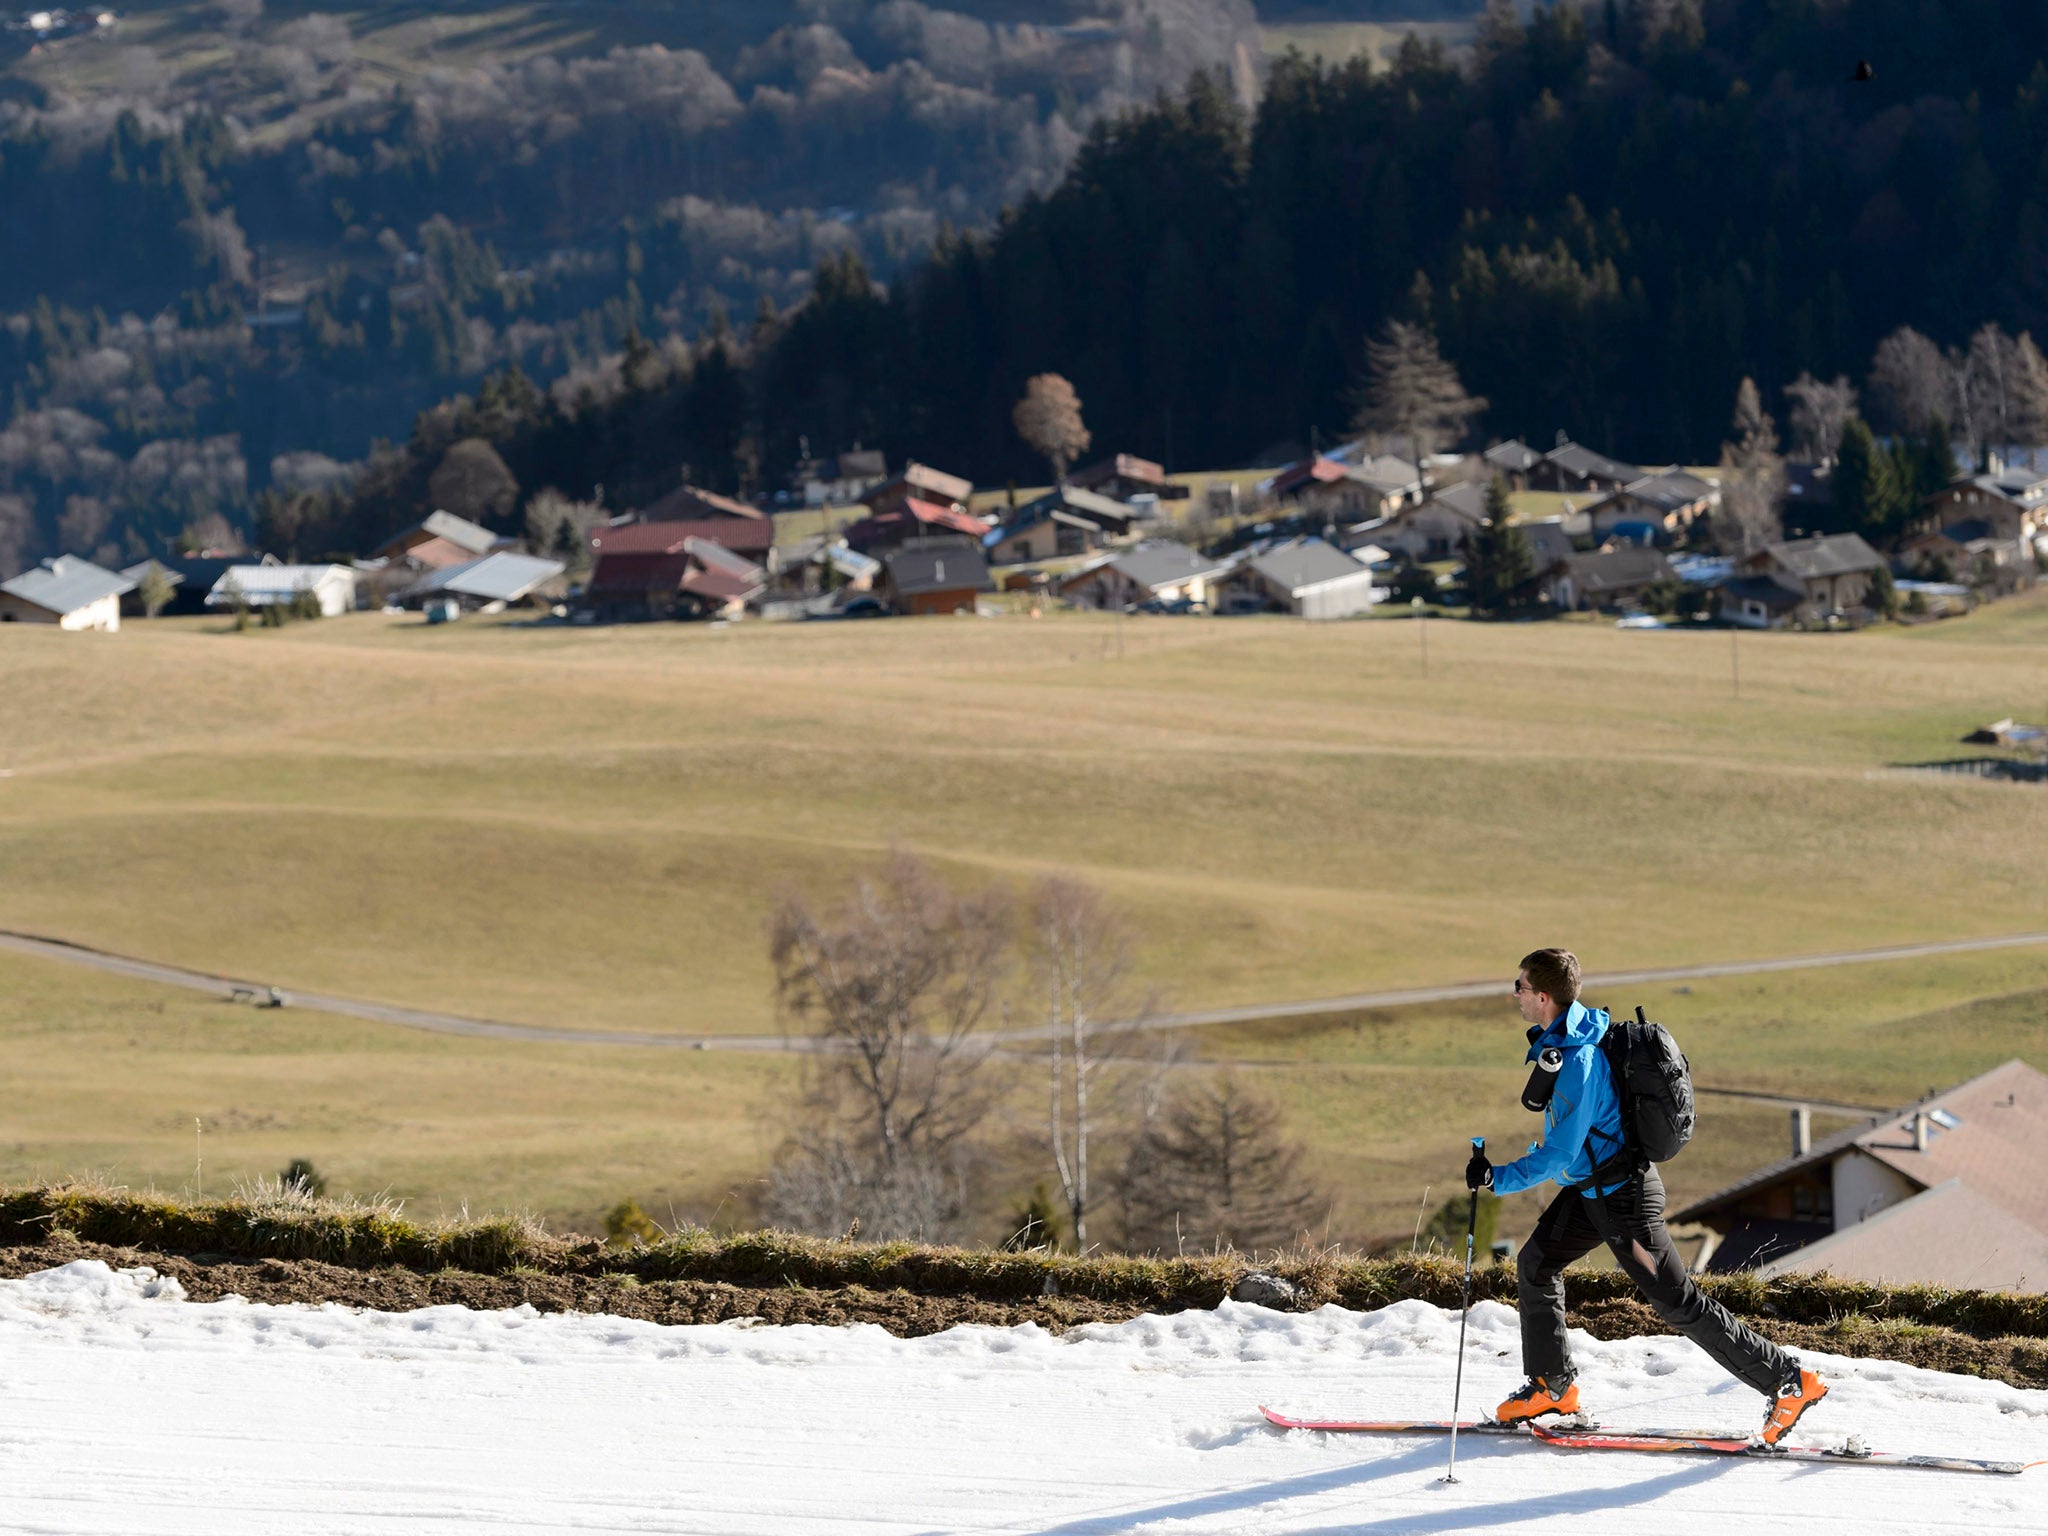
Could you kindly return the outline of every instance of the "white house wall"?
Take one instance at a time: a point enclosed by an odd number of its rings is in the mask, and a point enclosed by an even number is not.
[[[1837,1229],[1857,1223],[1918,1193],[1919,1187],[1883,1163],[1858,1150],[1852,1150],[1837,1158],[1831,1168],[1834,1217]]]

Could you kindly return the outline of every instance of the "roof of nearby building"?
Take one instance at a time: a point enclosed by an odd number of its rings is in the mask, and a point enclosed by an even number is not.
[[[1215,574],[1225,568],[1225,563],[1201,554],[1185,545],[1169,540],[1149,540],[1119,554],[1109,563],[1124,576],[1138,585],[1152,590]]]
[[[1883,558],[1859,535],[1851,533],[1822,536],[1767,545],[1761,554],[1801,579],[1812,579],[1873,570],[1883,564]]]
[[[2013,1218],[2010,1212],[1957,1176],[1758,1267],[1758,1276],[1768,1279],[1789,1273],[1829,1273],[1842,1278],[1881,1284],[1936,1284],[1956,1288],[2040,1293],[2048,1290],[2048,1234]]]
[[[1695,1220],[1808,1166],[1828,1162],[1852,1149],[1868,1154],[1924,1189],[1957,1177],[2010,1212],[2048,1233],[2048,1077],[2018,1058],[1902,1109],[1816,1142],[1806,1154],[1779,1159],[1689,1206],[1671,1218],[1675,1222]],[[1925,1153],[1915,1150],[1914,1116],[1928,1115],[1929,1146]]]
[[[500,536],[473,521],[438,508],[419,522],[400,531],[380,546],[380,551],[400,550],[414,534],[424,534],[433,538],[439,538],[477,555],[485,554],[501,542]]]
[[[1347,466],[1349,478],[1378,490],[1396,492],[1417,488],[1421,483],[1419,470],[1413,463],[1390,454],[1373,454],[1362,456]]]
[[[1133,455],[1120,453],[1073,472],[1069,478],[1071,483],[1087,488],[1111,479],[1118,478],[1154,485],[1165,485],[1166,475],[1162,464]]]
[[[1481,455],[1487,463],[1510,473],[1524,473],[1542,460],[1542,456],[1516,438],[1492,445]]]
[[[638,520],[644,522],[694,521],[733,518],[767,521],[768,513],[744,501],[684,483],[637,512]]]
[[[899,596],[966,589],[985,590],[990,584],[986,559],[980,547],[963,539],[924,539],[910,541],[883,556],[890,588]]]
[[[1320,538],[1310,537],[1291,541],[1254,556],[1249,562],[1250,568],[1278,586],[1295,593],[1331,582],[1360,577],[1371,580],[1368,568],[1350,555]]]
[[[689,538],[707,539],[740,553],[765,556],[774,544],[775,530],[771,519],[719,518],[598,524],[589,531],[588,539],[591,550],[603,554],[679,552]]]
[[[445,592],[490,601],[514,602],[523,597],[544,582],[565,572],[564,562],[506,551],[496,551],[479,559],[435,570],[404,590],[401,599],[422,598]]]
[[[1777,577],[1767,574],[1729,576],[1718,584],[1726,598],[1759,603],[1768,611],[1788,611],[1804,601],[1804,591],[1788,586]]]
[[[1581,478],[1611,479],[1623,483],[1640,478],[1643,472],[1640,467],[1608,457],[1580,444],[1567,441],[1543,455],[1544,460],[1555,464],[1566,471]]]
[[[1645,475],[1625,485],[1620,494],[1648,504],[1667,514],[1714,496],[1716,488],[1708,482],[1683,470],[1672,469]]]
[[[122,569],[119,573],[123,578],[138,585],[153,570],[160,572],[168,584],[174,588],[185,583],[185,573],[154,558],[149,558]]]
[[[0,591],[59,616],[73,613],[105,598],[119,596],[133,590],[137,582],[79,557],[66,555],[49,558],[0,585]]]
[[[1486,519],[1487,487],[1480,482],[1462,482],[1438,490],[1422,505],[1426,508],[1442,508],[1476,525]]]
[[[1588,596],[1645,584],[1660,579],[1675,579],[1675,575],[1663,552],[1654,548],[1631,547],[1588,553],[1575,553],[1566,558],[1566,566],[1579,593]]]
[[[947,503],[965,503],[973,492],[972,481],[948,474],[913,460],[907,463],[903,471],[885,485],[870,493],[870,499],[897,485]]]

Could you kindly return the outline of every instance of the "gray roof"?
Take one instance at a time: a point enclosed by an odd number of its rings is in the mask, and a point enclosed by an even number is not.
[[[153,569],[161,573],[171,587],[177,587],[185,582],[184,573],[153,558],[149,558],[121,570],[119,575],[138,586],[144,577]]]
[[[1631,547],[1617,550],[1570,555],[1565,562],[1579,591],[1587,595],[1622,589],[1661,579],[1675,579],[1675,574],[1663,552],[1653,548]]]
[[[1393,455],[1364,455],[1355,462],[1345,464],[1348,478],[1378,490],[1403,492],[1420,484],[1420,472],[1414,464]]]
[[[1772,561],[1802,580],[1871,571],[1883,564],[1882,557],[1859,535],[1851,533],[1811,538],[1768,545],[1764,552]]]
[[[1707,482],[1685,471],[1669,470],[1645,476],[1628,484],[1624,489],[1627,495],[1655,506],[1668,513],[1712,495],[1715,488]]]
[[[443,510],[434,510],[416,528],[480,555],[490,551],[499,541],[499,536],[475,522]]]
[[[1477,482],[1463,482],[1437,491],[1424,505],[1444,508],[1474,523],[1482,522],[1486,516],[1485,508],[1487,489],[1484,484]]]
[[[913,540],[883,556],[891,589],[900,596],[965,588],[981,591],[991,586],[983,549],[968,540]]]
[[[134,589],[136,582],[76,556],[56,556],[0,585],[0,591],[59,615],[72,613],[106,597],[122,595]]]
[[[1216,573],[1224,568],[1224,563],[1200,554],[1184,545],[1171,541],[1146,541],[1117,556],[1110,564],[1122,574],[1139,585],[1151,589],[1172,585]]]
[[[1518,440],[1511,439],[1486,449],[1482,456],[1487,463],[1511,473],[1526,472],[1543,458],[1531,448]]]
[[[426,597],[444,592],[490,601],[516,601],[544,582],[562,573],[567,567],[560,561],[502,551],[435,571],[407,588],[403,597]]]
[[[1732,576],[1720,584],[1726,599],[1757,602],[1768,611],[1788,611],[1804,601],[1804,593],[1788,586],[1778,578],[1767,575]]]
[[[1582,445],[1568,441],[1544,455],[1544,459],[1581,478],[1596,477],[1624,483],[1640,478],[1642,474],[1640,467],[1610,458]]]
[[[1284,544],[1252,558],[1249,567],[1278,586],[1293,592],[1349,577],[1369,576],[1367,568],[1350,555],[1321,539],[1310,537]]]

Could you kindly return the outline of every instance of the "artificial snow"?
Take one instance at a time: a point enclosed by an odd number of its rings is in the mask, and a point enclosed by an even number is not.
[[[437,1308],[398,1314],[319,1306],[187,1302],[175,1281],[88,1260],[0,1285],[0,1531],[50,1533],[608,1532],[871,1536],[959,1531],[1044,1536],[1157,1533],[1658,1532],[2048,1530],[2048,1466],[2016,1477],[1557,1449],[1518,1441],[1462,1437],[1456,1486],[1443,1485],[1446,1439],[1283,1432],[1264,1425],[1258,1404],[1308,1416],[1448,1417],[1459,1317],[1416,1301],[1363,1315],[1332,1307],[1299,1316],[1241,1305],[1072,1330],[970,1327],[905,1341],[874,1327],[665,1326],[608,1317]],[[1859,1434],[1872,1448],[2023,1460],[2048,1456],[2048,1394],[1882,1362],[1808,1355],[1834,1387],[1794,1436],[1821,1445]],[[1751,1430],[1764,1405],[1680,1339],[1603,1342],[1572,1336],[1588,1410],[1606,1425]],[[1464,1411],[1480,1417],[1520,1379],[1516,1314],[1488,1302],[1471,1310]]]

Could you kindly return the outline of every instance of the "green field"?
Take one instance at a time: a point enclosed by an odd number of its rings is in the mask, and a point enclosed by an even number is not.
[[[1886,765],[1956,755],[1970,725],[2048,707],[2048,602],[2030,600],[1943,625],[1842,636],[1622,633],[1600,625],[1430,625],[1424,677],[1415,624],[1059,617],[798,626],[533,628],[493,620],[438,627],[376,615],[233,636],[214,620],[132,623],[115,637],[0,631],[0,925],[291,986],[546,1025],[705,1033],[773,1030],[764,922],[781,891],[831,895],[895,844],[925,853],[961,880],[1014,882],[1059,869],[1102,884],[1144,934],[1144,978],[1180,1009],[1501,976],[1534,943],[1569,941],[1596,971],[2034,930],[2048,892],[2048,799],[2037,788],[1889,773]],[[265,1015],[31,960],[5,960],[0,983],[17,1103],[0,1177],[110,1169],[127,1182],[187,1183],[194,1116],[207,1123],[207,1185],[308,1155],[357,1194],[388,1188],[434,1209],[522,1208],[585,1225],[623,1193],[704,1218],[740,1209],[777,1139],[787,1061],[731,1054],[459,1041],[292,1011]],[[1723,981],[1638,996],[1681,1026],[1703,1083],[1887,1104],[2036,1047],[2048,953],[2028,951]],[[1506,1003],[1410,1010],[1393,1020],[1278,1023],[1202,1033],[1207,1057],[1235,1060],[1292,1107],[1345,1238],[1406,1228],[1426,1183],[1441,1197],[1463,1134],[1525,1139]],[[1695,1194],[1782,1148],[1782,1112],[1720,1100],[1673,1186]]]

